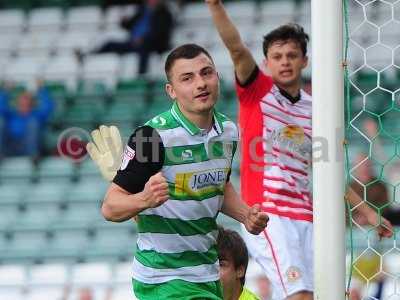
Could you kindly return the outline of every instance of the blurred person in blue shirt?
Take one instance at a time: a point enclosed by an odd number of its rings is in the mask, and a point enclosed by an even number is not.
[[[174,24],[172,14],[168,6],[164,0],[146,0],[139,7],[136,12],[132,17],[123,18],[120,25],[129,32],[129,39],[125,41],[109,41],[89,53],[116,53],[121,55],[136,52],[139,56],[139,65],[138,74],[145,74],[147,70],[150,54],[154,52],[160,54],[170,49],[170,41]],[[81,61],[84,55],[78,49],[78,56]]]
[[[40,87],[36,94],[35,99],[31,92],[24,92],[17,96],[15,108],[10,102],[12,101],[10,93],[6,89],[0,90],[0,157],[5,156],[30,156],[37,159],[41,152],[41,141],[45,126],[54,108],[54,103],[49,93],[46,88]]]

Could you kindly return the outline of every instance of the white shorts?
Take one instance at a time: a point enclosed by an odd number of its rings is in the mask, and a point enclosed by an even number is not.
[[[257,262],[261,267],[271,282],[272,288],[272,300],[282,300],[300,291],[308,291],[313,292],[313,225],[311,222],[294,220],[288,218],[270,214],[268,225],[264,232],[258,235],[253,235],[247,232],[243,225],[242,229],[244,238],[250,254]]]

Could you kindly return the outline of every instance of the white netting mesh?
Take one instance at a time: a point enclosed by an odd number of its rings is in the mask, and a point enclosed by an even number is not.
[[[344,0],[349,12],[345,21],[348,31],[348,74],[347,81],[349,85],[346,114],[347,138],[349,142],[348,155],[348,178],[351,185],[363,198],[365,202],[375,209],[378,213],[394,222],[400,223],[400,31],[400,0]],[[351,300],[364,299],[400,299],[400,244],[397,240],[396,231],[392,238],[379,241],[373,228],[367,226],[367,221],[353,209],[351,215],[353,230],[353,238],[348,243],[348,254],[353,249],[353,260],[349,254],[349,265],[353,264]]]

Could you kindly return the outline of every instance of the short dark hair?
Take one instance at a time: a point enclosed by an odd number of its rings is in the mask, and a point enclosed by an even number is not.
[[[307,44],[309,40],[309,36],[305,32],[303,27],[297,24],[293,23],[288,23],[277,28],[273,30],[264,36],[263,47],[263,51],[266,58],[267,56],[268,50],[272,44],[278,41],[293,41],[299,45],[305,57],[307,53]]]
[[[236,271],[240,266],[244,266],[244,274],[242,278],[240,278],[241,284],[244,285],[245,279],[248,263],[249,258],[248,254],[248,250],[244,241],[240,235],[235,231],[229,229],[225,229],[219,225],[218,230],[217,246],[218,256],[219,260],[232,260]]]
[[[191,59],[196,57],[202,53],[203,53],[214,63],[212,58],[208,51],[202,47],[196,44],[185,44],[176,48],[170,52],[166,60],[165,65],[165,73],[168,80],[170,80],[170,71],[175,61],[179,59]]]

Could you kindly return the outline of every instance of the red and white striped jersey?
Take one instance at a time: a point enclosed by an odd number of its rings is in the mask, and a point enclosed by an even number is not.
[[[256,203],[263,204],[264,210],[269,213],[287,217],[297,220],[303,220],[312,222],[311,167],[312,143],[311,139],[312,113],[312,105],[311,96],[301,90],[299,100],[293,103],[281,93],[280,89],[273,83],[272,78],[257,70],[244,86],[237,83],[236,87],[239,100],[239,120],[241,139],[241,190],[243,199],[251,206]]]

